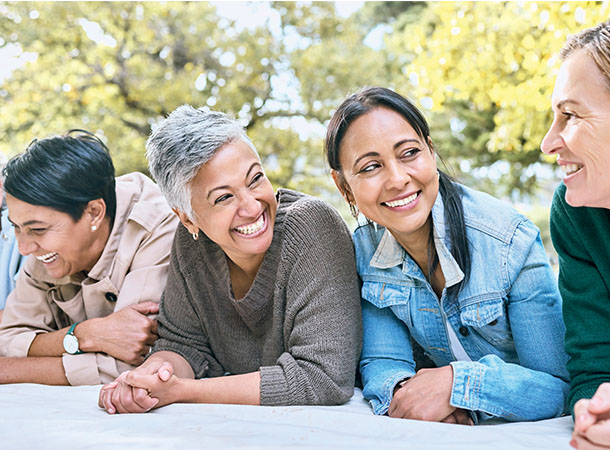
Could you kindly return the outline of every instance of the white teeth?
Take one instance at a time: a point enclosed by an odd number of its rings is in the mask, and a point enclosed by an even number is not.
[[[384,204],[390,207],[397,207],[406,205],[410,203],[416,199],[419,193],[415,193],[405,198],[396,201],[388,202],[384,202]]]
[[[258,220],[254,223],[246,226],[240,227],[236,227],[235,230],[240,233],[242,234],[249,235],[253,234],[259,231],[263,228],[265,222],[264,218],[264,214],[262,214]]]
[[[560,166],[565,175],[570,175],[581,169],[584,165],[574,164],[565,164],[567,165],[562,165]]]
[[[50,252],[52,253],[43,254],[45,255],[36,256],[36,258],[44,263],[50,263],[55,261],[58,257],[58,253],[56,252]]]

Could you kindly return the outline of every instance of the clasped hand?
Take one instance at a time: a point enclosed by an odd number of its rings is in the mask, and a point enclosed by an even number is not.
[[[151,360],[143,365],[131,371],[124,372],[112,382],[105,385],[101,388],[97,404],[111,414],[118,413],[142,413],[147,412],[154,408],[164,406],[174,402],[173,396],[175,385],[178,379],[174,374],[174,368],[170,362],[158,360]]]
[[[581,399],[575,405],[574,409],[575,425],[570,444],[579,450],[593,450],[610,449],[610,383],[603,383],[599,387],[594,395],[591,399]]]
[[[389,417],[472,425],[473,423],[466,410],[454,407],[450,404],[450,400],[453,381],[453,370],[450,365],[444,367],[429,369],[422,369],[413,377],[407,381],[395,392],[388,411]]]

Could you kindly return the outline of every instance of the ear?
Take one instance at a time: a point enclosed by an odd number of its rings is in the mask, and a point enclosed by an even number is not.
[[[430,136],[428,136],[427,141],[429,148],[436,162],[437,157],[437,153],[433,142]]]
[[[172,208],[172,211],[177,215],[181,222],[185,227],[191,234],[195,233],[199,231],[199,227],[195,224],[191,220],[186,213],[175,208]]]
[[[91,227],[99,228],[102,222],[106,215],[106,206],[105,201],[101,198],[90,200],[85,209],[84,214],[89,222]]]
[[[331,175],[336,186],[339,191],[348,204],[354,203],[353,196],[349,187],[342,174],[338,170],[331,169]]]

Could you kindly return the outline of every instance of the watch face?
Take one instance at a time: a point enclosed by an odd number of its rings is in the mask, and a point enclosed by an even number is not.
[[[75,336],[71,334],[66,334],[63,340],[63,346],[67,353],[72,354],[76,354],[79,350],[79,345],[78,340]]]

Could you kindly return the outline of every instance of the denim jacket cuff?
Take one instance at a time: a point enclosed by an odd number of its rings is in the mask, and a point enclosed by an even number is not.
[[[455,407],[473,411],[480,410],[481,393],[482,383],[486,368],[483,365],[466,361],[456,361],[450,363],[453,369],[453,381],[450,404]]]
[[[401,371],[395,373],[384,382],[382,388],[382,392],[380,393],[379,400],[373,399],[370,401],[374,414],[378,415],[382,415],[386,414],[388,410],[393,397],[395,386],[402,381],[411,377],[415,374],[407,371]]]

